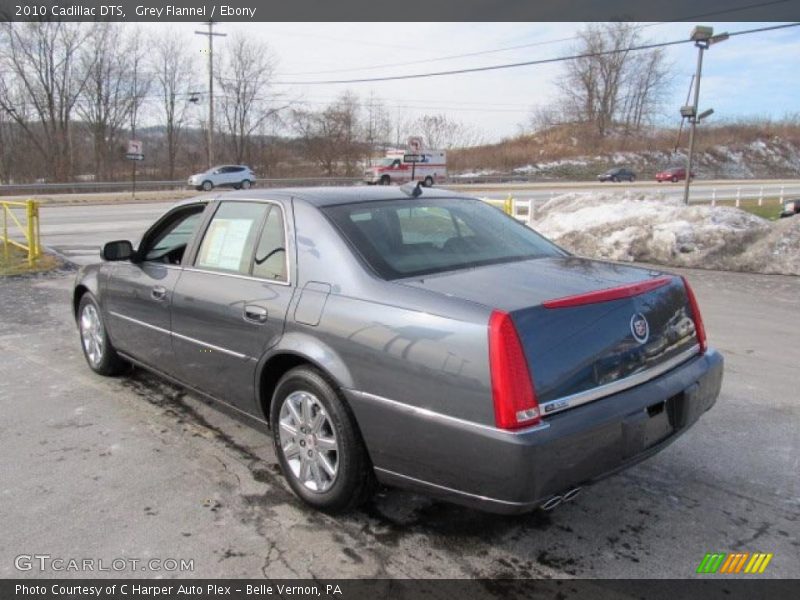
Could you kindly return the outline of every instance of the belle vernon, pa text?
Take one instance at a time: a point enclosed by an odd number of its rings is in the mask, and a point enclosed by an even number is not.
[[[17,584],[15,592],[17,596],[34,595],[44,595],[49,590],[54,595],[100,596],[104,593],[110,595],[116,594],[138,596],[150,596],[154,597],[180,595],[192,596],[213,595],[230,595],[233,587],[216,584],[200,585],[154,585],[125,583],[95,586],[54,584],[50,586]],[[343,592],[338,584],[313,585],[259,584],[238,586],[232,591],[257,596],[328,596],[332,595],[341,596]]]

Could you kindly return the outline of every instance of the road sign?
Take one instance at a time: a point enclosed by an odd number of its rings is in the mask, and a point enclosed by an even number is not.
[[[405,163],[421,162],[422,158],[419,154],[405,154],[403,159]]]
[[[127,155],[143,155],[143,145],[142,141],[138,140],[129,140],[128,144]]]
[[[412,136],[408,138],[407,145],[410,152],[415,154],[419,154],[423,149],[423,141],[422,137],[418,136]]]
[[[128,160],[143,161],[144,159],[144,155],[142,154],[128,153],[125,155]]]

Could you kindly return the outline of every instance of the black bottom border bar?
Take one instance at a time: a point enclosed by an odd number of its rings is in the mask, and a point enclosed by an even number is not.
[[[359,580],[350,579],[260,580],[222,579],[13,579],[0,580],[0,597],[4,600],[82,600],[86,599],[107,600],[159,599],[164,600],[244,600],[276,598],[298,600],[322,599],[327,600],[424,600],[538,599],[570,600],[577,598],[590,598],[594,600],[694,600],[738,600],[800,598],[800,579],[789,580],[710,577],[690,580],[641,579],[621,580],[586,579],[479,579],[467,580],[439,579],[429,580],[385,579]]]

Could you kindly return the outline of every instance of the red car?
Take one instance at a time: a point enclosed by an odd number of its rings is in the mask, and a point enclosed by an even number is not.
[[[674,167],[656,173],[655,178],[660,183],[665,181],[678,182],[686,179],[686,169],[683,167]],[[695,173],[691,172],[691,179],[695,178]]]

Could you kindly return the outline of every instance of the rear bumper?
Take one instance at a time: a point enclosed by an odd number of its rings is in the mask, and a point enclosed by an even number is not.
[[[510,432],[385,402],[352,391],[347,394],[360,425],[380,481],[493,512],[514,514],[535,509],[551,496],[604,477],[641,461],[663,449],[695,423],[703,413],[713,406],[719,394],[723,371],[723,357],[713,349],[641,385],[550,417],[540,426],[518,432]]]

